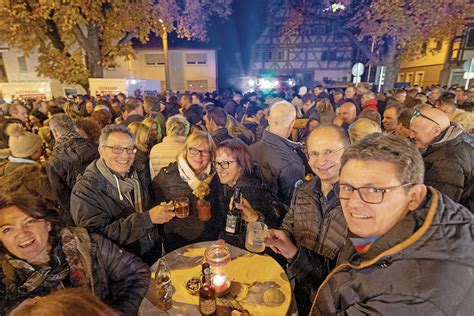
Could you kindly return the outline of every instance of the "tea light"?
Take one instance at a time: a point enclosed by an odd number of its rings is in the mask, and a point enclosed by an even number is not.
[[[216,292],[216,294],[220,294],[225,292],[230,286],[230,281],[227,276],[227,275],[220,273],[216,273],[218,274],[213,275],[212,282]]]

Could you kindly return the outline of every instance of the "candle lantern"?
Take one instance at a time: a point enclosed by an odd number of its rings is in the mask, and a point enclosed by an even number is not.
[[[206,249],[204,256],[205,261],[209,263],[211,269],[212,275],[212,282],[215,289],[217,295],[222,295],[226,293],[229,288],[231,284],[230,278],[228,273],[229,265],[231,261],[231,257],[229,249],[223,245],[213,245]]]

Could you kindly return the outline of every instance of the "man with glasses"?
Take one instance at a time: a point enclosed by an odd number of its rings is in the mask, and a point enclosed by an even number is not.
[[[425,184],[430,185],[442,192],[455,201],[460,203],[474,211],[474,181],[473,177],[474,159],[474,149],[468,141],[468,137],[464,132],[462,128],[455,124],[451,124],[446,114],[439,110],[434,108],[425,108],[419,111],[415,111],[410,122],[411,137],[417,146],[422,152],[423,159],[425,164]]]
[[[89,232],[103,235],[129,251],[138,255],[151,266],[161,255],[161,239],[156,224],[162,224],[172,219],[174,214],[172,205],[159,205],[149,209],[147,204],[150,200],[148,190],[143,184],[147,175],[138,173],[133,167],[136,150],[133,141],[133,136],[128,128],[122,125],[108,125],[102,131],[99,141],[99,148],[100,158],[90,164],[74,186],[71,197],[71,214],[76,226],[87,228]]]
[[[283,221],[282,230],[271,230],[269,236],[268,243],[274,251],[283,255],[289,261],[288,273],[296,278],[295,294],[300,315],[308,315],[311,304],[311,298],[328,273],[334,266],[336,257],[345,240],[347,227],[341,211],[338,196],[339,169],[342,155],[345,147],[349,146],[349,139],[345,130],[336,125],[320,125],[313,130],[307,140],[308,152],[308,161],[316,177],[300,186],[295,192],[288,212]]]
[[[373,134],[345,149],[341,162],[339,198],[349,231],[348,239],[338,255],[337,264],[320,287],[314,300],[311,315],[471,315],[474,308],[474,277],[474,238],[472,232],[474,221],[473,214],[463,206],[454,202],[435,189],[423,184],[424,173],[423,160],[417,148],[406,139],[392,135]]]

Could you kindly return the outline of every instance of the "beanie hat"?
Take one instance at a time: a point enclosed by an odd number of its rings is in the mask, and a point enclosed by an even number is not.
[[[35,134],[25,131],[20,124],[10,124],[6,130],[7,135],[9,135],[9,141],[8,143],[12,156],[18,158],[28,158],[36,152],[40,150],[42,143],[41,137]]]
[[[299,94],[302,98],[307,92],[308,91],[306,86],[302,86],[303,87],[300,87],[298,95]]]

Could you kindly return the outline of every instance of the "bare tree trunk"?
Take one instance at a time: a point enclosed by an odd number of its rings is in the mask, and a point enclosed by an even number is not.
[[[393,89],[396,81],[397,76],[399,72],[401,61],[401,52],[397,49],[396,45],[393,41],[389,41],[387,46],[387,50],[382,62],[386,65],[386,69],[384,82],[384,86],[383,88],[385,92]]]
[[[103,68],[101,64],[101,53],[99,39],[99,34],[98,30],[96,26],[88,26],[88,36],[89,48],[86,52],[86,57],[87,65],[89,73],[89,77],[94,78],[103,78]]]

